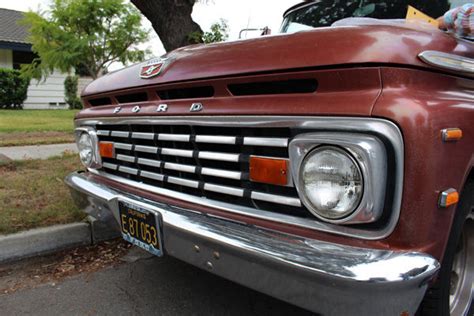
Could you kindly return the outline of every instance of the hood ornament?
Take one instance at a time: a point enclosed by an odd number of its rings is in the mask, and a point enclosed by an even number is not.
[[[148,79],[159,75],[165,67],[169,62],[170,58],[154,58],[144,63],[141,68],[140,73],[140,77],[143,79]]]

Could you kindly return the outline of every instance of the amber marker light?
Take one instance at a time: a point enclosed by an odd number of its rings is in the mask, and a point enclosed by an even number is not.
[[[285,186],[288,184],[288,161],[284,159],[277,159],[267,158],[263,157],[251,156],[249,162],[249,177],[251,181],[264,183]]]
[[[457,203],[459,200],[459,196],[458,192],[454,189],[451,188],[442,192],[441,192],[439,200],[439,206],[442,207],[447,207]]]
[[[101,157],[104,158],[114,158],[115,156],[114,144],[111,142],[99,142],[99,152]]]
[[[463,135],[462,132],[462,130],[458,128],[448,128],[442,130],[442,137],[443,141],[447,142],[456,141],[461,139]]]

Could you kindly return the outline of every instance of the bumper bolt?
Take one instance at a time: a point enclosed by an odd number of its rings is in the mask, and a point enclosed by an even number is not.
[[[213,268],[213,264],[209,261],[206,262],[206,267],[210,270],[214,269]]]
[[[194,245],[194,249],[196,253],[199,253],[200,251],[200,247],[198,245]]]
[[[221,259],[220,258],[220,253],[218,251],[214,251],[213,254],[214,258],[217,260]]]

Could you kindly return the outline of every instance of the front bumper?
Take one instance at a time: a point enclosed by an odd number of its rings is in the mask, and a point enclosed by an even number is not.
[[[90,215],[119,229],[118,200],[124,200],[144,207],[161,215],[162,221],[163,247],[165,253],[228,279],[312,311],[326,315],[400,315],[403,311],[413,315],[422,299],[430,280],[439,267],[439,263],[429,255],[421,253],[358,248],[314,240],[229,221],[191,210],[187,210],[159,203],[113,189],[98,182],[85,173],[72,173],[66,179],[75,200]]]

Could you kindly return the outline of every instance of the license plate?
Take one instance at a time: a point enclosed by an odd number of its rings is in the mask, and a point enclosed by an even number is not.
[[[162,249],[161,236],[159,222],[157,216],[153,213],[143,208],[124,201],[119,201],[119,211],[122,235],[125,240],[148,251],[157,256],[162,256]]]

